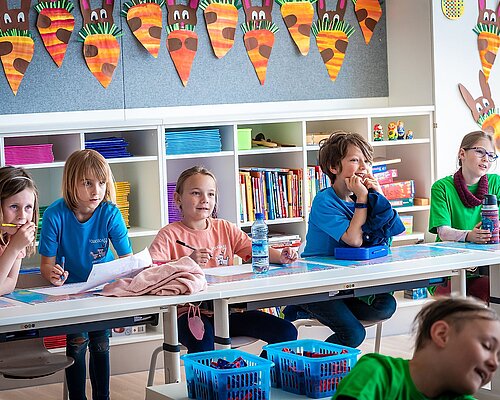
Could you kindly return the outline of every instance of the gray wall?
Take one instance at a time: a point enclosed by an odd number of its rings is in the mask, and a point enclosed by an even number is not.
[[[115,4],[114,15],[115,23],[123,29],[124,34],[121,40],[121,58],[111,84],[105,90],[87,68],[82,52],[82,43],[77,41],[77,34],[82,25],[82,19],[77,3],[74,12],[76,23],[62,67],[58,69],[45,49],[35,26],[37,13],[31,10],[30,21],[35,42],[35,53],[19,89],[17,96],[13,95],[2,71],[0,75],[0,114],[12,114],[156,107],[327,99],[340,99],[388,96],[388,79],[385,4],[381,4],[385,11],[368,47],[365,43],[355,17],[353,4],[349,1],[345,19],[356,29],[350,39],[343,66],[335,82],[331,82],[314,41],[311,37],[311,47],[308,56],[300,55],[283,22],[278,4],[274,4],[273,19],[280,29],[275,35],[275,43],[268,66],[266,84],[261,86],[244,48],[242,32],[238,25],[234,46],[225,57],[219,60],[214,56],[206,29],[202,10],[198,9],[198,25],[196,31],[199,38],[198,48],[187,87],[183,87],[166,48],[166,34],[163,30],[159,58],[155,59],[142,47],[132,34],[124,18],[118,15],[122,5]],[[10,8],[18,7],[19,0],[9,0]],[[244,21],[244,12],[239,9],[239,25]],[[331,1],[326,5],[333,8],[337,2]],[[97,7],[101,3],[93,1],[91,7]],[[166,9],[162,16],[166,27]]]

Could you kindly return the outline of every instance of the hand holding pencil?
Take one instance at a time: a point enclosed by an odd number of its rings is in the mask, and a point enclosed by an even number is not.
[[[203,248],[197,249],[194,247],[179,240],[176,240],[176,243],[182,246],[190,249],[194,251],[188,256],[191,258],[197,263],[200,267],[205,268],[208,262],[212,257],[212,253],[210,249],[206,248]]]

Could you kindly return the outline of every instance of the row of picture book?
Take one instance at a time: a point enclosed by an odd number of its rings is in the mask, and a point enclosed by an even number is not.
[[[300,169],[278,168],[252,168],[240,168],[239,172],[240,192],[240,222],[244,223],[255,221],[255,213],[263,213],[266,220],[271,220],[285,218],[303,217],[303,204],[302,191],[303,171]]]

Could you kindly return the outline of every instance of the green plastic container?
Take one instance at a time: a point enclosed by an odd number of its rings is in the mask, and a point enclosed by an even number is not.
[[[252,129],[250,128],[239,128],[237,129],[238,139],[238,150],[250,150],[252,147]]]

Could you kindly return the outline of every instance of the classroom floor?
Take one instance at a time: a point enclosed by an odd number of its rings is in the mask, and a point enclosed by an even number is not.
[[[111,400],[142,400],[145,396],[145,389],[147,378],[147,372],[140,372],[121,375],[115,375],[111,377]],[[0,400],[24,400],[34,398],[37,400],[54,400],[62,398],[62,384],[49,384],[49,385],[4,391],[0,391]],[[383,337],[381,347],[381,353],[397,357],[410,358],[412,354],[412,338],[408,335]],[[363,353],[367,353],[373,351],[374,344],[373,339],[367,339],[360,347]],[[162,384],[163,375],[162,370],[158,369],[155,376],[155,384]],[[90,382],[88,381],[88,386],[87,393],[91,393],[90,388]]]

